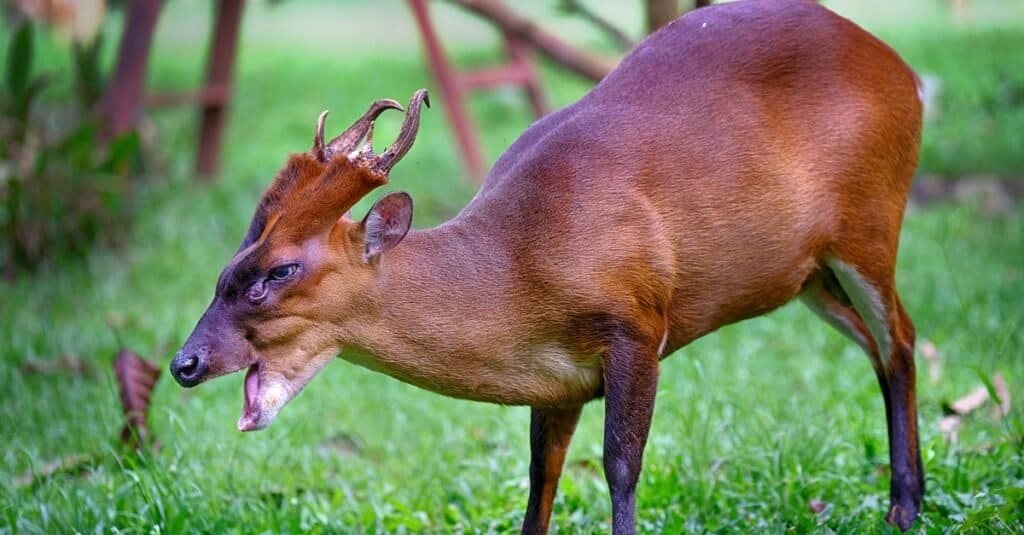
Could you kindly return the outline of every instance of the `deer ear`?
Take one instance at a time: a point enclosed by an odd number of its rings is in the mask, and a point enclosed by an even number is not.
[[[393,192],[384,196],[376,202],[362,221],[365,247],[364,258],[367,262],[373,262],[384,252],[391,249],[400,243],[410,229],[412,219],[413,207],[411,196],[404,192]]]

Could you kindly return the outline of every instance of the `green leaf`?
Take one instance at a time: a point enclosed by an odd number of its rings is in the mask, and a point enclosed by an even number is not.
[[[1013,502],[1021,506],[1024,506],[1024,487],[1009,487],[997,490],[993,493],[1004,497],[1009,502]]]
[[[98,126],[89,120],[78,125],[62,140],[58,147],[62,158],[75,168],[83,171],[93,170],[96,154],[98,131]]]
[[[137,159],[141,150],[139,138],[137,133],[132,131],[121,135],[110,142],[108,150],[108,156],[106,160],[102,162],[98,170],[104,172],[120,175],[124,175],[130,172]]]
[[[101,97],[104,87],[104,82],[100,66],[102,43],[102,33],[89,44],[74,44],[72,52],[74,71],[74,83],[78,97],[78,105],[84,110],[89,110]]]
[[[14,97],[15,101],[21,101],[25,95],[28,85],[33,53],[33,39],[32,26],[28,21],[24,21],[13,34],[8,52],[6,79],[8,87]]]
[[[1002,405],[1003,401],[990,377],[979,368],[975,367],[975,371],[979,378],[981,380],[989,395],[991,400],[997,405]]]

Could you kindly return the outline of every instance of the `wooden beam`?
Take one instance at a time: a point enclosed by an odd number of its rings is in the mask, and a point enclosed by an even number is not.
[[[492,0],[449,0],[491,21],[505,32],[530,44],[543,54],[572,72],[596,82],[601,80],[616,65],[616,60],[606,59],[576,48],[499,2]]]
[[[202,94],[223,94],[220,98],[205,100],[202,108],[200,132],[197,153],[196,168],[201,177],[209,178],[215,175],[219,167],[220,149],[227,109],[230,98],[230,87],[238,40],[239,28],[245,0],[218,0],[217,11],[208,64],[205,87]]]
[[[680,13],[679,10],[678,0],[646,0],[646,16],[648,33],[652,33],[678,17]]]
[[[125,8],[124,21],[124,29],[119,47],[117,61],[109,84],[98,106],[99,113],[102,121],[101,140],[107,142],[132,128],[140,111],[148,58],[153,34],[162,5],[162,0],[131,0]]]

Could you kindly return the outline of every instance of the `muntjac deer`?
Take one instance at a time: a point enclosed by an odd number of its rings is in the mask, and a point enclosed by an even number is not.
[[[311,152],[292,155],[259,203],[246,237],[218,280],[213,301],[170,366],[176,380],[189,387],[216,376],[247,368],[240,431],[263,429],[321,368],[337,356],[446,396],[531,407],[530,493],[522,532],[545,533],[567,448],[584,403],[605,397],[604,468],[612,499],[614,533],[632,533],[635,528],[635,490],[651,419],[661,358],[722,326],[771,311],[797,297],[869,354],[885,401],[891,457],[891,506],[886,519],[906,531],[919,513],[924,486],[917,431],[913,327],[893,283],[901,221],[918,154],[923,111],[916,76],[893,50],[849,21],[808,0],[767,0],[721,4],[689,13],[646,39],[584,98],[532,125],[498,160],[476,197],[456,218],[436,228],[410,232],[412,201],[406,193],[385,194],[360,221],[346,215],[357,201],[387,181],[388,172],[413,145],[427,92],[413,94],[397,141],[378,156],[370,146],[374,121],[383,110],[403,108],[393,100],[377,100],[357,122],[329,143],[324,143],[324,113],[318,120]]]

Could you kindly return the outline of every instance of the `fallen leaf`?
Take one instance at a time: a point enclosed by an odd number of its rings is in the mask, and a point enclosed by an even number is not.
[[[927,362],[929,380],[931,384],[937,384],[940,380],[942,368],[942,356],[935,344],[931,341],[926,339],[920,345],[920,352],[923,358]]]
[[[48,360],[31,358],[25,361],[19,366],[22,373],[48,375],[62,373],[80,376],[93,377],[97,376],[96,370],[94,366],[77,355],[72,353],[65,353],[56,359]]]
[[[127,316],[123,313],[114,311],[108,311],[105,318],[107,325],[115,331],[115,336],[118,336],[117,332],[124,329],[128,322]]]
[[[94,455],[78,454],[71,454],[45,464],[37,470],[34,469],[27,471],[15,479],[14,484],[15,488],[23,488],[35,485],[45,480],[54,476],[66,473],[81,473],[97,460]]]
[[[985,175],[960,177],[954,184],[952,193],[953,199],[961,203],[968,202],[976,203],[986,215],[991,216],[1002,215],[1012,213],[1015,208],[1015,203],[1009,191],[998,177]]]
[[[970,446],[972,447],[964,448],[960,451],[964,454],[979,455],[990,455],[999,445],[1006,441],[1001,441],[999,442],[984,442]]]
[[[958,399],[948,403],[944,407],[947,412],[960,415],[967,415],[981,407],[989,398],[989,394],[987,389],[984,385],[977,388]]]
[[[121,434],[121,441],[135,449],[150,443],[147,425],[147,413],[152,391],[163,369],[128,350],[122,349],[118,354],[114,364],[116,378],[119,386],[123,410],[127,420]]]
[[[593,459],[585,458],[571,461],[566,466],[571,470],[581,472],[594,477],[603,477],[603,470],[601,467],[600,462]]]
[[[959,415],[953,414],[945,416],[939,420],[938,427],[940,432],[946,440],[952,443],[958,442],[958,431],[962,423],[962,419]]]
[[[331,457],[337,455],[345,457],[362,455],[363,449],[357,440],[350,434],[344,432],[340,432],[321,442],[318,446],[318,451],[322,457]]]
[[[891,467],[889,463],[876,463],[874,467],[874,472],[879,476],[883,478],[888,478],[891,473]]]

